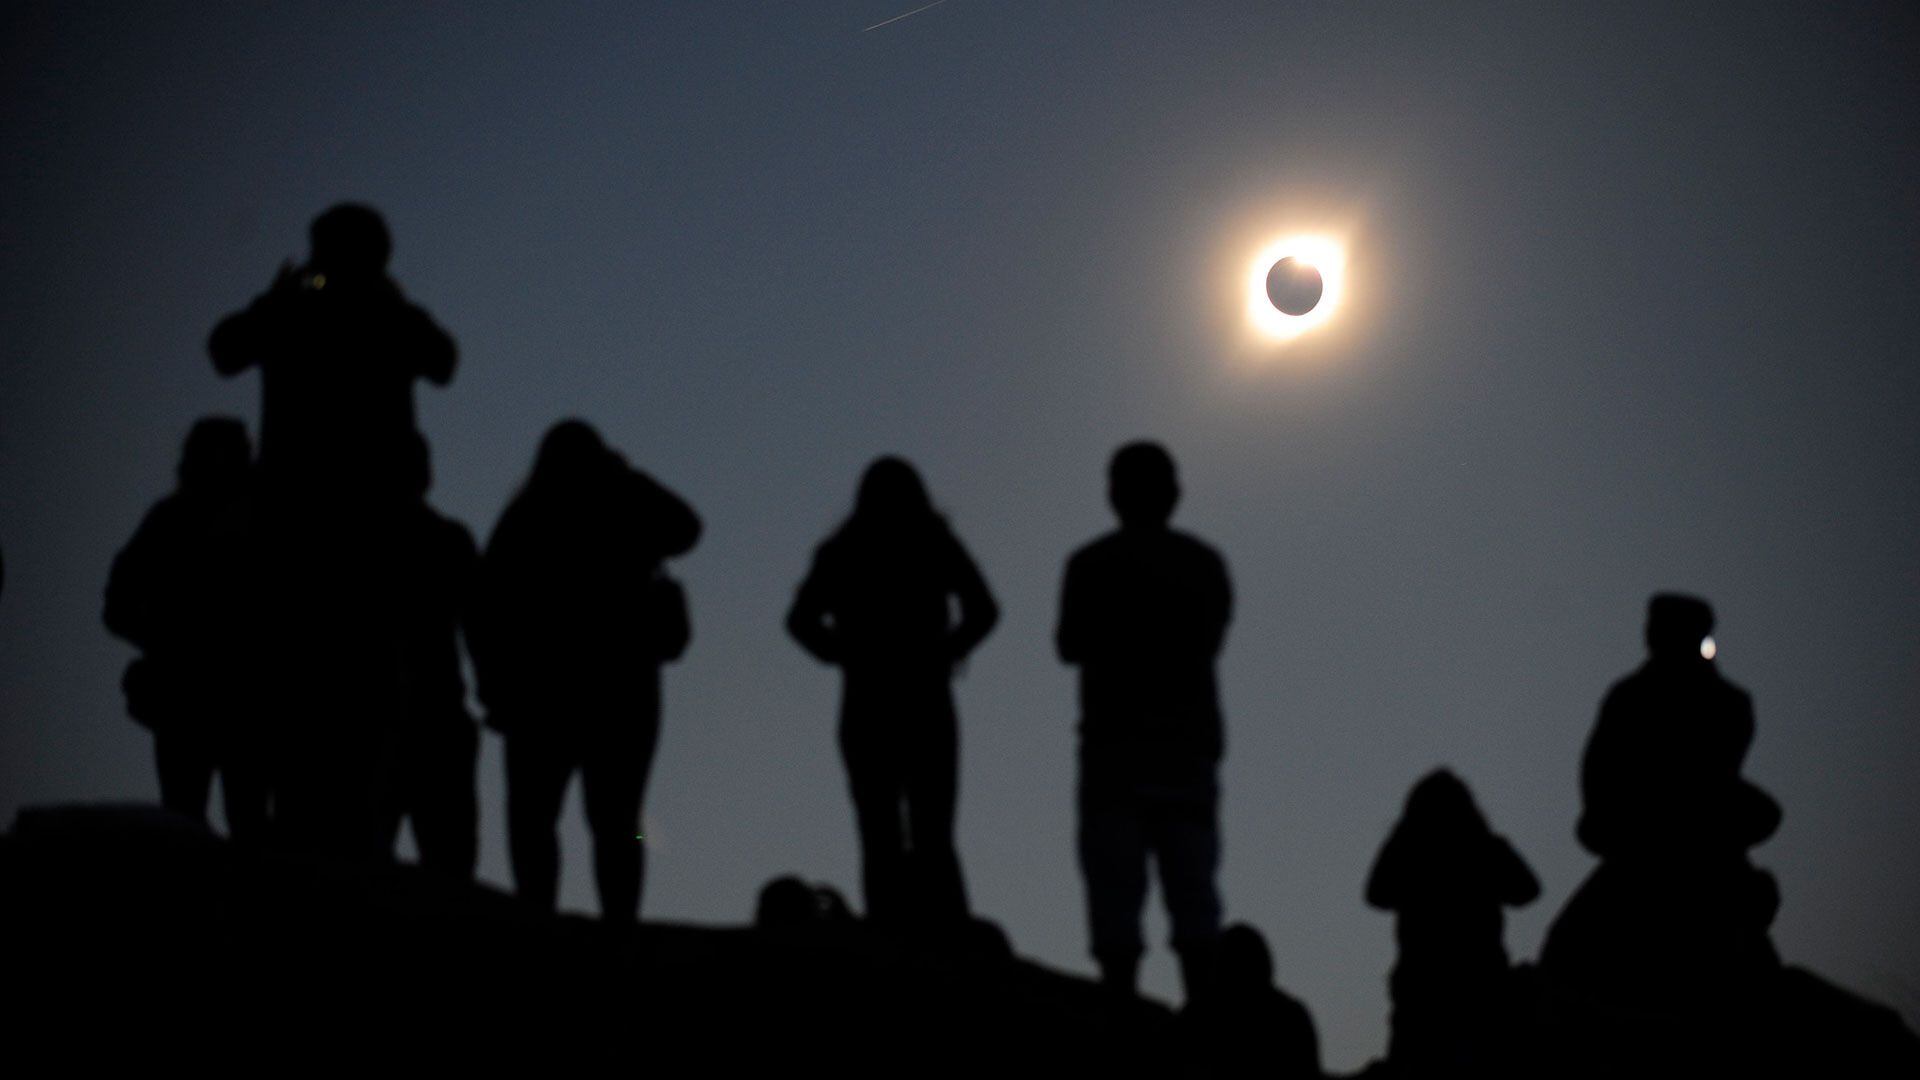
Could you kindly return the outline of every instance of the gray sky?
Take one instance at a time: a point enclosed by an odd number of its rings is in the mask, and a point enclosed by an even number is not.
[[[0,729],[0,820],[36,801],[155,796],[148,737],[125,718],[116,681],[129,653],[97,621],[107,566],[149,503],[166,492],[186,427],[209,411],[256,417],[257,382],[216,378],[202,350],[211,323],[262,289],[320,208],[347,197],[380,205],[396,231],[395,275],[459,338],[464,364],[451,388],[419,395],[438,470],[434,503],[486,536],[550,421],[579,413],[702,511],[707,537],[676,569],[692,595],[696,644],[668,676],[665,728],[648,803],[650,918],[737,923],[766,878],[791,869],[858,893],[851,811],[833,739],[838,680],[785,639],[780,620],[813,546],[847,509],[859,469],[883,451],[914,459],[1003,604],[1005,618],[958,684],[964,738],[959,840],[974,904],[1038,960],[1090,972],[1072,844],[1073,684],[1049,643],[1063,556],[1108,524],[1101,470],[1115,444],[1144,434],[1165,440],[1183,466],[1183,524],[1221,547],[1235,575],[1239,611],[1221,667],[1228,719],[1223,882],[1230,913],[1270,935],[1282,984],[1310,1005],[1332,1066],[1351,1068],[1383,1049],[1392,922],[1361,904],[1363,877],[1414,779],[1447,762],[1542,877],[1544,898],[1509,921],[1510,951],[1525,958],[1593,862],[1573,841],[1578,755],[1604,687],[1638,662],[1645,596],[1678,587],[1716,602],[1723,671],[1755,693],[1760,731],[1747,770],[1785,806],[1783,830],[1756,853],[1785,893],[1774,936],[1784,956],[1919,1017],[1920,587],[1913,534],[1920,522],[1919,23],[1900,6],[1660,5],[1632,8],[953,2],[866,34],[912,0],[491,10],[479,5],[7,5],[0,23]],[[1315,228],[1347,241],[1350,300],[1322,335],[1280,350],[1249,345],[1239,295],[1248,259],[1275,236]],[[506,880],[498,746],[483,757],[483,875]],[[569,820],[564,903],[592,907],[583,831]],[[1177,984],[1156,913],[1148,988],[1173,995]]]

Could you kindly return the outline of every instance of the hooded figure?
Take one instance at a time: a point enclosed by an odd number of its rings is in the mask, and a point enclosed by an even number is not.
[[[268,797],[260,746],[258,622],[251,447],[244,425],[237,419],[218,417],[197,421],[185,442],[175,491],[151,508],[128,545],[115,558],[107,586],[103,618],[109,631],[143,650],[123,677],[130,715],[153,732],[162,803],[170,809],[204,821],[213,774],[220,773],[230,831],[238,839],[255,839],[265,828]]]
[[[1372,907],[1395,912],[1399,956],[1389,982],[1393,1007],[1389,1058],[1398,1066],[1439,1075],[1483,1073],[1497,1068],[1506,1023],[1509,964],[1504,944],[1504,907],[1522,907],[1539,897],[1540,883],[1508,841],[1491,831],[1465,784],[1444,768],[1425,776],[1409,794],[1403,815],[1379,853],[1367,885],[1366,900]]]
[[[789,632],[814,658],[842,669],[843,691],[839,736],[859,828],[867,915],[874,920],[958,925],[969,910],[954,840],[958,739],[952,675],[996,623],[999,611],[976,565],[931,502],[917,472],[902,458],[882,457],[862,477],[853,513],[819,548],[786,619]]]
[[[630,465],[581,420],[567,420],[552,428],[542,442],[531,476],[502,515],[482,556],[466,632],[488,724],[505,736],[510,852],[517,890],[524,899],[549,910],[555,903],[560,865],[555,826],[568,780],[580,771],[603,918],[620,923],[637,917],[644,865],[639,815],[660,725],[660,665],[681,655],[689,637],[684,595],[663,570],[662,561],[690,550],[700,534],[700,521],[684,501]]]

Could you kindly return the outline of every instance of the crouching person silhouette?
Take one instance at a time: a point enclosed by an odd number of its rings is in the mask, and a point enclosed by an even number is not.
[[[1503,1075],[1513,1067],[1508,1041],[1512,1028],[1508,955],[1504,947],[1504,907],[1522,907],[1539,897],[1539,882],[1508,841],[1491,831],[1465,784],[1444,768],[1425,776],[1409,794],[1403,815],[1379,853],[1367,885],[1366,900],[1372,907],[1395,912],[1398,958],[1389,983],[1392,1008],[1389,1059],[1398,1070],[1415,1075]]]
[[[637,918],[644,868],[639,816],[660,722],[660,665],[681,655],[690,637],[684,595],[662,569],[662,560],[693,548],[701,523],[685,502],[624,461],[584,421],[567,420],[552,428],[542,442],[531,476],[500,518],[481,560],[466,633],[488,722],[505,737],[510,855],[517,891],[528,902],[551,910],[556,900],[560,864],[555,825],[571,775],[580,772],[603,919],[618,923]]]
[[[255,840],[264,832],[268,811],[267,781],[260,748],[256,589],[250,443],[243,423],[231,418],[206,418],[196,423],[188,436],[178,470],[178,488],[154,506],[114,562],[106,591],[104,620],[109,630],[143,650],[123,678],[131,716],[153,731],[162,802],[169,809],[204,821],[214,773],[219,773],[230,832],[238,840]]]
[[[1078,550],[1067,563],[1056,640],[1061,660],[1078,667],[1080,704],[1079,855],[1086,885],[1093,954],[1107,985],[1131,994],[1144,948],[1140,925],[1147,893],[1149,860],[1156,862],[1189,1000],[1207,986],[1206,968],[1220,927],[1221,902],[1214,882],[1219,860],[1217,771],[1224,745],[1214,666],[1230,618],[1231,594],[1225,562],[1208,544],[1168,526],[1179,493],[1173,461],[1164,447],[1137,441],[1118,449],[1109,467],[1109,497],[1121,527]]]
[[[951,690],[952,673],[993,628],[999,613],[979,570],[931,502],[917,472],[903,459],[883,456],[865,470],[851,516],[818,550],[787,618],[788,630],[813,657],[840,668],[844,679],[839,735],[859,828],[867,917],[877,921],[958,928],[969,910],[954,840],[958,745],[957,718]]]

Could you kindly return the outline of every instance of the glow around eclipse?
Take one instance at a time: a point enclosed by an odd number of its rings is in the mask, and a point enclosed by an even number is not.
[[[1325,324],[1339,308],[1343,297],[1345,252],[1337,242],[1322,236],[1294,236],[1269,244],[1256,254],[1249,265],[1246,282],[1246,299],[1248,316],[1255,330],[1268,339],[1276,341],[1289,340]],[[1315,268],[1322,277],[1323,290],[1320,300],[1312,309],[1301,315],[1289,315],[1275,307],[1268,294],[1268,274],[1276,262],[1289,257]]]

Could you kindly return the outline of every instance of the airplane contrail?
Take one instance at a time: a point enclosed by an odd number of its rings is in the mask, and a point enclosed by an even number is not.
[[[933,0],[933,2],[887,19],[863,29],[862,33],[868,32],[920,13],[945,3],[948,0]]]

